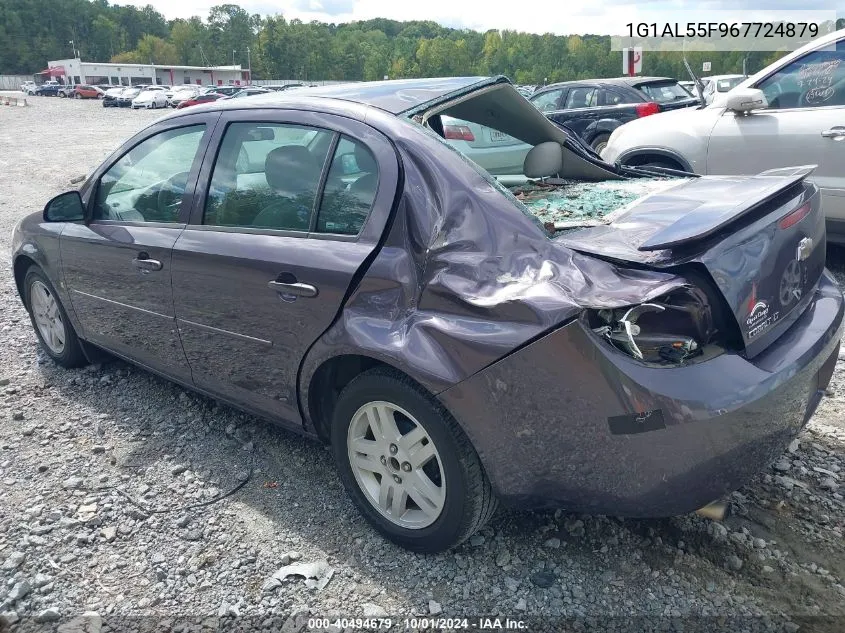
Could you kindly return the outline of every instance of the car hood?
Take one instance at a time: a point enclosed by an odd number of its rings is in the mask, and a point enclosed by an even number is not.
[[[141,102],[146,101],[151,101],[155,98],[155,93],[147,92],[143,92],[135,96],[133,100]]]

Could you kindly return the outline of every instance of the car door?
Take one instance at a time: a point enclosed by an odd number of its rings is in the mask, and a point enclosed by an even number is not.
[[[134,138],[97,171],[93,186],[86,192],[88,221],[69,224],[62,233],[60,244],[64,281],[87,340],[155,370],[190,381],[190,374],[176,328],[171,286],[171,253],[173,245],[186,224],[199,166],[217,114],[174,119],[162,123]]]
[[[565,124],[582,138],[587,128],[597,120],[599,116],[597,109],[598,89],[594,86],[570,86],[561,103],[561,109],[548,115],[553,121]]]
[[[225,112],[215,134],[216,160],[204,163],[199,181],[207,183],[205,195],[196,198],[190,224],[176,242],[173,259],[173,289],[178,327],[196,386],[255,412],[300,425],[301,421],[297,400],[297,376],[301,360],[311,345],[337,318],[351,285],[378,243],[387,220],[398,183],[398,164],[394,150],[384,137],[365,124],[346,118],[303,111],[251,110]]]
[[[718,120],[712,131],[707,156],[707,174],[732,174],[755,173],[773,168],[812,164],[819,165],[811,177],[821,190],[823,209],[832,232],[845,235],[845,115],[845,39],[835,45],[812,51],[786,65],[756,84],[766,95],[769,107],[743,116],[726,111]]]

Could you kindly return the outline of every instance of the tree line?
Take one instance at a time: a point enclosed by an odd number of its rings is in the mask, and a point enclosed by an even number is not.
[[[255,78],[315,80],[372,80],[392,78],[503,74],[520,84],[537,84],[576,79],[619,76],[622,72],[621,52],[611,51],[609,36],[536,34],[505,30],[477,31],[444,27],[432,21],[400,21],[381,19],[335,24],[252,14],[235,4],[214,5],[206,18],[168,20],[151,6],[112,5],[106,0],[1,0],[0,11],[0,74],[32,74],[45,68],[47,60],[73,57],[76,48],[83,60],[204,66],[211,65],[250,64]],[[754,72],[781,56],[781,52],[687,52],[687,59],[698,73],[704,60],[711,62],[710,74]],[[687,78],[681,52],[644,53],[643,74]]]

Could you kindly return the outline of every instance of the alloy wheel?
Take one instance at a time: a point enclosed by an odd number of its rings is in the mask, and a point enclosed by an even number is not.
[[[441,458],[431,437],[425,429],[411,414],[394,404],[383,401],[374,401],[361,406],[353,416],[347,435],[347,452],[352,471],[359,487],[369,501],[383,517],[398,526],[410,529],[422,529],[434,523],[442,513],[446,498],[446,479]]]
[[[65,326],[62,320],[57,301],[45,284],[37,280],[32,283],[30,293],[33,316],[39,332],[44,343],[54,354],[61,355],[64,350],[66,338]]]

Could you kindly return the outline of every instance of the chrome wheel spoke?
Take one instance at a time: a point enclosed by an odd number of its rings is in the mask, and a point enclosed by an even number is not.
[[[371,427],[376,435],[388,443],[395,442],[399,439],[400,435],[394,416],[393,411],[383,404],[379,404],[372,407],[368,413],[371,423]]]
[[[417,469],[422,467],[430,460],[435,457],[436,453],[433,444],[430,442],[424,445],[419,445],[417,449],[409,454],[409,462],[413,468]]]
[[[443,507],[444,497],[442,489],[437,487],[422,470],[418,470],[408,476],[405,480],[407,486],[408,494],[419,507],[421,511],[427,515],[431,515],[438,516]]]

